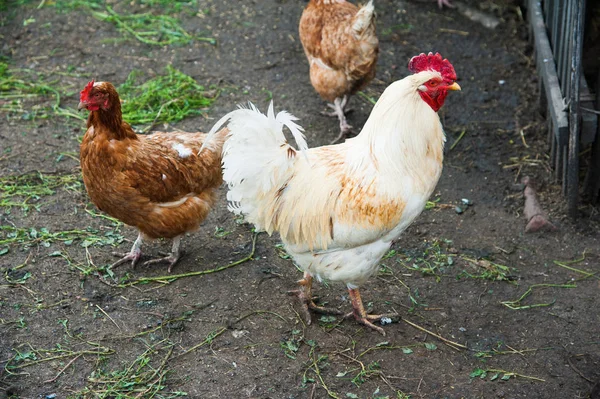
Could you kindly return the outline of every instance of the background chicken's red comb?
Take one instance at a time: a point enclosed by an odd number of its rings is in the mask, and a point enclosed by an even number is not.
[[[89,94],[94,84],[94,80],[91,80],[80,93],[80,101],[87,101],[89,98]]]
[[[419,55],[414,57],[409,61],[408,68],[411,72],[416,73],[426,70],[434,70],[441,73],[445,80],[456,80],[456,73],[451,63],[447,59],[443,59],[439,53],[434,54],[430,52],[429,54],[422,53]]]

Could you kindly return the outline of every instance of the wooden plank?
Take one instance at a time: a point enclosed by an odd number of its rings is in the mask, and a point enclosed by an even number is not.
[[[571,5],[575,8],[572,12],[572,53],[570,53],[570,95],[569,100],[570,106],[570,123],[569,146],[567,176],[567,202],[568,212],[571,217],[576,217],[578,212],[577,207],[579,200],[579,162],[580,140],[580,128],[581,124],[580,111],[580,86],[581,66],[583,35],[583,10],[585,7],[585,0],[573,0]]]
[[[554,165],[559,175],[562,174],[563,166],[562,148],[567,145],[568,139],[568,127],[569,129],[568,116],[565,107],[556,70],[556,65],[544,24],[542,8],[539,0],[529,0],[529,10],[530,22],[534,37],[534,46],[536,53],[536,64],[539,77],[543,82],[543,86],[548,104],[549,116],[552,120],[551,124],[556,142],[556,156],[558,163]]]

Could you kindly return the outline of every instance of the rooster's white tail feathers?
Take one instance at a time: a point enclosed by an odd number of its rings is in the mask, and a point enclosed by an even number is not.
[[[295,139],[298,149],[303,152],[308,149],[306,139],[303,133],[304,129],[294,122],[299,119],[285,111],[275,113],[272,101],[265,116],[251,103],[227,114],[219,120],[211,130],[206,142],[210,142],[211,138],[228,121],[229,135],[223,147],[223,177],[229,188],[227,195],[230,210],[237,214],[243,214],[249,222],[255,224],[257,230],[272,230],[273,216],[268,210],[273,208],[264,203],[277,201],[277,192],[289,179],[292,173],[292,167],[296,160],[296,151],[288,144],[283,131],[283,126],[287,127]]]

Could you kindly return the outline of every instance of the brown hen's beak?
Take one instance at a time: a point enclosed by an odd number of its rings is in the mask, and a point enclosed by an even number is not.
[[[84,108],[88,109],[87,108],[87,104],[81,101],[80,101],[78,105],[78,110],[80,110]]]
[[[461,91],[461,87],[459,86],[457,82],[454,82],[453,84],[447,87],[447,90],[457,91]]]

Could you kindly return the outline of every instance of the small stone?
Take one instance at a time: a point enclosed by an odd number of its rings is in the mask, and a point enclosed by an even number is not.
[[[391,324],[392,323],[392,319],[388,317],[382,317],[380,320],[381,325]]]
[[[248,330],[235,330],[232,332],[232,336],[237,339],[238,339],[250,333],[249,332]]]
[[[458,206],[455,207],[455,211],[457,214],[461,214],[465,211],[464,210],[462,207]]]

